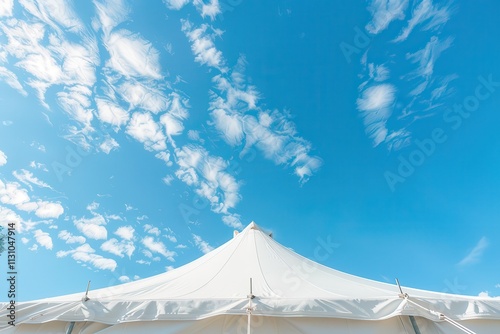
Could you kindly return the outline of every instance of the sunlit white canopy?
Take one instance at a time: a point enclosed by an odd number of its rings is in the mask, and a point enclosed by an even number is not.
[[[385,333],[500,333],[500,299],[461,296],[413,289],[394,285],[374,281],[354,276],[326,267],[299,255],[278,243],[253,222],[240,233],[223,245],[194,261],[171,271],[148,278],[107,288],[89,291],[86,299],[82,293],[20,303],[17,306],[15,328],[7,324],[6,303],[1,303],[0,333],[206,333]]]

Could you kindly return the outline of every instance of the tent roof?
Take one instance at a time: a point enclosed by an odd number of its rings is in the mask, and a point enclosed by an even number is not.
[[[278,243],[253,222],[226,243],[192,262],[171,271],[148,278],[107,288],[89,291],[87,301],[82,301],[83,293],[69,295],[22,303],[18,307],[18,317],[29,323],[38,323],[52,320],[77,321],[91,319],[97,322],[112,324],[123,322],[149,320],[194,320],[222,314],[245,314],[249,303],[250,283],[252,278],[252,294],[256,297],[251,300],[254,313],[267,316],[318,317],[377,320],[400,315],[417,315],[437,320],[441,312],[456,320],[485,318],[500,319],[500,300],[496,299],[452,295],[408,288],[402,289],[408,296],[401,296],[398,286],[361,278],[329,268],[299,255]]]

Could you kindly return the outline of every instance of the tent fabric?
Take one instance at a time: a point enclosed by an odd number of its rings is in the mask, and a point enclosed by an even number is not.
[[[357,277],[327,267],[299,255],[275,241],[255,224],[251,223],[240,233],[223,245],[194,261],[171,271],[148,278],[107,288],[89,291],[87,301],[82,300],[83,293],[18,303],[16,313],[16,323],[27,329],[37,325],[58,327],[71,322],[93,324],[100,324],[99,333],[111,333],[120,328],[139,328],[147,323],[151,329],[168,324],[173,327],[171,331],[163,329],[162,333],[196,333],[195,329],[175,331],[175,327],[197,327],[220,322],[225,323],[231,319],[246,320],[249,305],[250,279],[252,280],[252,317],[266,319],[265,323],[274,323],[279,327],[289,323],[298,328],[297,333],[305,333],[300,327],[302,323],[335,324],[349,323],[357,329],[369,324],[381,328],[388,324],[398,333],[397,326],[401,326],[401,320],[413,316],[437,333],[448,333],[449,324],[442,319],[440,313],[455,321],[472,321],[472,325],[484,323],[500,325],[500,300],[495,298],[461,296],[402,287],[407,296],[401,296],[398,286]],[[6,319],[6,303],[1,303],[1,320]],[[0,329],[11,330],[1,321]]]

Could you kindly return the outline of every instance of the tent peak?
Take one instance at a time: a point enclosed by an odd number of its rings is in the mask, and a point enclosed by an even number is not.
[[[253,221],[251,221],[243,230],[241,233],[243,233],[247,232],[251,230],[255,230],[260,231],[269,236],[272,237],[272,232],[268,232],[264,230]],[[240,232],[235,230],[233,234],[233,238],[237,236]]]

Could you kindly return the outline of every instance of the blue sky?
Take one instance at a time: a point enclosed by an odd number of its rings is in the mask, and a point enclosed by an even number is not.
[[[20,301],[84,291],[89,279],[93,289],[147,277],[181,266],[229,240],[233,232],[253,221],[274,233],[276,240],[303,255],[338,270],[392,284],[397,277],[403,285],[444,292],[499,296],[500,153],[498,132],[500,96],[500,46],[496,41],[500,25],[497,18],[500,3],[489,1],[466,2],[421,0],[325,1],[316,2],[227,0],[102,1],[4,0],[0,5],[0,218],[2,225],[13,222],[17,224],[18,287]]]

